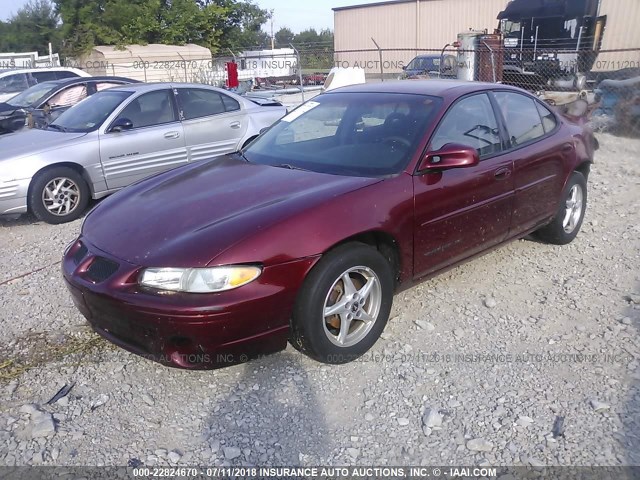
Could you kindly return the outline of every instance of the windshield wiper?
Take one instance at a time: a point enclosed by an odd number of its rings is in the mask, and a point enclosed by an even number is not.
[[[252,163],[251,162],[241,150],[239,150],[235,152],[235,153],[248,163]]]
[[[283,164],[274,165],[275,167],[280,168],[284,168],[292,170],[308,171],[310,170],[306,169],[296,166],[286,163],[281,163]]]
[[[49,129],[53,129],[62,132],[66,132],[66,129],[63,127],[56,124],[49,124],[48,127]]]

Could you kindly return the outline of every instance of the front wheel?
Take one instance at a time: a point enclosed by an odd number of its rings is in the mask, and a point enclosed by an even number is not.
[[[570,243],[577,235],[581,227],[585,214],[587,203],[587,184],[583,175],[578,172],[573,172],[566,185],[563,194],[560,207],[554,219],[547,225],[536,232],[537,237],[547,242],[558,245],[564,245]]]
[[[380,336],[389,318],[393,296],[393,271],[387,259],[375,248],[361,243],[351,243],[336,248],[324,256],[309,274],[302,287],[295,305],[292,320],[292,335],[291,342],[294,347],[318,361],[335,364],[346,363],[357,358],[370,349]]]
[[[90,195],[88,186],[80,174],[68,167],[54,167],[38,174],[34,179],[29,191],[29,206],[31,210],[38,219],[51,224],[59,224],[69,222],[79,218],[88,205]]]

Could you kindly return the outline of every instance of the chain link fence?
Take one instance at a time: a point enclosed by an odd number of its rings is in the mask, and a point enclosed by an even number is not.
[[[165,54],[113,62],[108,59],[66,60],[65,65],[81,68],[94,75],[122,76],[148,82],[157,81],[202,83],[227,88],[229,79],[227,63],[235,63],[237,67],[238,92],[259,91],[285,94],[318,89],[324,84],[332,68],[356,68],[364,70],[367,83],[402,79],[430,79],[437,78],[495,82],[514,85],[536,93],[547,102],[572,111],[577,115],[590,115],[595,129],[613,129],[640,132],[640,47],[597,51],[577,51],[557,45],[542,45],[532,49],[508,48],[501,39],[496,42],[484,42],[472,48],[457,47],[452,44],[436,48],[379,48],[344,50],[334,50],[331,45],[294,45],[274,50],[247,49],[241,53],[230,52],[209,57],[184,58],[180,55]]]

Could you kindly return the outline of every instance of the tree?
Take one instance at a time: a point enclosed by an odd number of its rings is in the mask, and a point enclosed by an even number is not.
[[[30,0],[25,6],[19,9],[15,15],[6,22],[0,22],[0,51],[15,51],[20,52],[37,51],[41,53],[48,53],[48,45],[50,41],[55,52],[61,46],[61,33],[59,27],[59,18],[54,9],[53,5],[47,0]]]
[[[275,35],[275,42],[277,46],[287,47],[294,41],[295,35],[289,28],[283,26]]]
[[[65,54],[72,56],[79,56],[97,45],[117,45],[158,43],[167,44],[179,44],[194,43],[208,48],[213,52],[264,42],[265,35],[261,28],[268,18],[268,12],[248,1],[226,0],[54,0],[63,22],[62,30],[65,38]]]

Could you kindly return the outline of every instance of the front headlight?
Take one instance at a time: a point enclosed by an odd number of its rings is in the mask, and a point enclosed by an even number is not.
[[[231,266],[204,268],[148,268],[142,271],[138,281],[142,285],[163,290],[194,293],[207,293],[220,292],[237,288],[253,281],[262,273],[261,268],[254,266],[237,265],[239,266]]]

